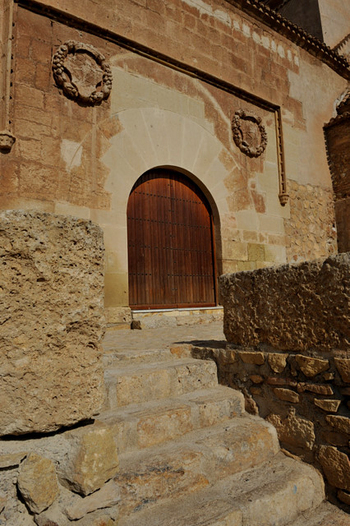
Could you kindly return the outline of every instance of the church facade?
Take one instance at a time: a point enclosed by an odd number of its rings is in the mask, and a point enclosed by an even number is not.
[[[336,116],[336,107],[343,100],[350,76],[349,64],[342,54],[347,51],[347,25],[336,22],[350,20],[350,10],[341,7],[342,2],[317,3],[319,20],[325,43],[315,29],[302,29],[276,12],[287,14],[288,3],[251,0],[115,0],[71,2],[67,0],[2,0],[0,208],[34,210],[89,219],[103,228],[106,251],[105,272],[105,306],[110,324],[130,319],[130,310],[212,308],[220,304],[216,282],[220,274],[324,257],[337,252],[337,227],[334,209],[334,192],[323,126]]]

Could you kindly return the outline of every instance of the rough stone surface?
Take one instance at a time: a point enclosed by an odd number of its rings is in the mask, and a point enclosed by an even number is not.
[[[350,341],[350,254],[341,254],[327,259],[301,263],[297,265],[285,265],[221,276],[220,281],[221,298],[224,308],[224,329],[227,340],[233,343],[246,346],[253,346],[263,343],[268,344],[279,350],[305,350],[313,348],[328,350],[332,348],[348,349]]]
[[[283,419],[282,417],[276,414],[271,414],[266,418],[270,423],[276,427],[279,438],[281,442],[286,443],[297,448],[304,448],[308,450],[312,449],[315,441],[314,424],[307,420],[296,416],[292,410],[287,417]]]
[[[265,361],[264,354],[261,352],[259,352],[242,351],[237,353],[240,357],[243,362],[247,364],[263,365]]]
[[[333,395],[334,393],[333,389],[331,385],[313,384],[308,383],[300,382],[297,388],[300,393],[306,391],[321,395]]]
[[[19,465],[23,459],[27,454],[26,452],[19,452],[17,453],[0,455],[0,469],[2,469],[19,466]]]
[[[275,395],[281,400],[293,403],[299,403],[300,399],[299,395],[296,392],[289,389],[279,388],[275,388],[274,391]]]
[[[20,466],[17,484],[20,492],[28,508],[34,513],[39,513],[48,508],[54,501],[58,495],[59,491],[58,483],[54,463],[50,460],[39,456],[34,453],[30,453]]]
[[[350,491],[350,464],[348,456],[340,451],[336,448],[331,446],[320,446],[319,459],[329,483],[338,488],[343,490]]]
[[[314,358],[301,355],[296,355],[295,358],[299,366],[301,371],[303,372],[305,376],[309,377],[313,377],[322,372],[326,371],[329,367],[329,361],[317,358]]]
[[[63,484],[74,491],[83,495],[87,495],[101,488],[104,483],[116,475],[119,466],[116,446],[110,428],[100,422],[96,422],[95,424],[66,433],[65,437],[69,443],[69,449],[65,459],[60,466],[58,473]]]
[[[344,383],[350,383],[350,359],[343,359],[335,357],[334,360],[336,367],[337,368],[342,379]]]
[[[103,306],[103,241],[101,229],[89,221],[37,212],[7,211],[0,214],[1,300],[0,304],[1,344],[0,368],[2,380],[0,384],[0,434],[20,434],[32,432],[48,432],[93,416],[101,407],[104,396],[103,375],[100,357],[100,341],[104,331]]]
[[[279,373],[283,372],[286,366],[287,360],[287,355],[285,354],[273,353],[269,353],[268,356],[268,362],[271,368],[275,373]]]
[[[337,430],[347,434],[350,434],[350,418],[342,416],[334,415],[328,415],[326,418],[327,422],[333,426]]]
[[[318,407],[327,412],[335,413],[337,412],[341,402],[340,400],[332,400],[318,399],[314,398],[314,404]]]
[[[114,506],[120,501],[120,490],[118,485],[112,480],[105,485],[102,489],[76,502],[66,510],[67,515],[70,520],[76,520],[81,518],[88,514],[97,510]]]

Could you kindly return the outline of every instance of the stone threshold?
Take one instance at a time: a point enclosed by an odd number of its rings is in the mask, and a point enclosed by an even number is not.
[[[170,327],[189,325],[193,325],[210,323],[214,321],[219,321],[223,319],[223,306],[215,306],[213,307],[181,308],[175,309],[159,309],[137,310],[132,310],[132,328],[154,328],[172,326]]]

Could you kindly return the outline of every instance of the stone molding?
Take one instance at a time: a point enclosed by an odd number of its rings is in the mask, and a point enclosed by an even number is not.
[[[92,106],[98,105],[104,100],[108,98],[112,88],[112,74],[110,66],[106,63],[106,59],[104,55],[100,53],[97,49],[90,45],[75,41],[69,40],[60,46],[53,56],[53,63],[52,67],[54,79],[63,92],[67,97],[85,105]],[[65,61],[68,54],[85,53],[92,57],[100,68],[102,73],[100,90],[97,84],[88,96],[82,94],[79,90],[78,85],[73,82],[71,73],[65,65]]]
[[[249,157],[255,158],[260,156],[265,151],[267,144],[267,135],[266,130],[262,122],[261,118],[249,113],[242,109],[236,111],[232,121],[232,129],[234,142],[241,151],[243,153]],[[248,142],[244,140],[244,134],[241,125],[241,121],[249,121],[253,123],[257,126],[261,139],[258,148],[248,144]]]
[[[16,139],[10,132],[5,130],[0,132],[0,151],[3,152],[9,152],[14,144]]]

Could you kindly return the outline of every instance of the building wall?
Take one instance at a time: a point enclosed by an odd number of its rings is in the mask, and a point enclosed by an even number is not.
[[[90,219],[103,227],[106,249],[105,305],[116,314],[128,306],[126,205],[133,184],[148,169],[160,166],[174,167],[195,180],[208,197],[214,212],[219,272],[228,272],[317,257],[325,257],[336,250],[332,190],[323,136],[323,126],[334,114],[334,101],[345,89],[346,81],[318,59],[226,2],[206,2],[202,0],[174,0],[166,3],[159,0],[105,0],[102,5],[89,0],[74,3],[63,0],[47,0],[46,6],[59,9],[44,16],[15,3],[12,51],[10,115],[11,129],[17,140],[11,151],[1,155],[0,209],[36,209]],[[67,98],[55,84],[52,74],[52,57],[60,45],[70,40],[92,45],[105,56],[113,72],[113,87],[110,97],[97,106],[87,107]],[[267,148],[261,156],[252,158],[241,152],[233,141],[231,125],[235,112],[240,109],[260,117],[267,133]],[[83,54],[76,57],[69,56],[66,63],[89,92],[102,74],[92,59]],[[279,200],[279,149],[281,139],[290,201],[283,207]],[[276,118],[280,115],[284,140],[279,138]]]
[[[319,0],[320,9],[324,40],[330,47],[334,47],[350,34],[349,22],[350,12],[350,4],[341,0],[333,0],[329,1],[325,0]]]

